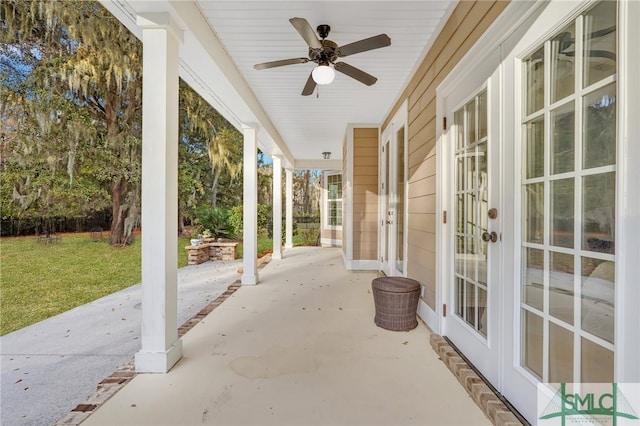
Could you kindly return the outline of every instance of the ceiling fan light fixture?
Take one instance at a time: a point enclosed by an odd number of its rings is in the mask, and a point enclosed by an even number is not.
[[[324,85],[332,83],[335,77],[335,73],[334,69],[327,64],[321,64],[312,71],[312,77],[315,82],[320,85]]]

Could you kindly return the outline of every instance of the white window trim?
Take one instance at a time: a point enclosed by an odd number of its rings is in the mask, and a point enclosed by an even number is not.
[[[329,200],[328,195],[328,177],[331,176],[341,175],[341,187],[343,184],[344,174],[340,171],[330,171],[328,172],[323,172],[322,200],[323,222],[323,229],[328,230],[342,231],[343,225],[330,225],[329,223],[328,204]],[[338,199],[342,202],[342,211],[343,213],[342,222],[344,222],[345,195],[343,190],[342,198]]]

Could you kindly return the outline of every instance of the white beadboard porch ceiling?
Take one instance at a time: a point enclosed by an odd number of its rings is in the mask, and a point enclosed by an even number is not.
[[[447,18],[455,1],[418,1],[199,1],[198,5],[239,70],[257,97],[293,155],[297,159],[320,159],[323,151],[332,152],[331,159],[340,159],[347,123],[380,124],[390,110],[417,64]],[[328,39],[342,45],[385,32],[391,39],[391,46],[357,54],[339,59],[379,78],[373,86],[367,86],[337,71],[334,82],[326,86],[319,86],[313,95],[301,97],[301,92],[315,64],[311,62],[257,71],[253,68],[254,64],[282,59],[307,57],[308,46],[288,21],[295,16],[305,18],[314,29],[322,23],[332,26]]]
[[[173,15],[182,34],[180,58],[181,76],[237,126],[252,120],[259,125],[259,146],[269,155],[283,155],[285,166],[302,163],[313,164],[322,159],[322,152],[330,151],[333,165],[342,158],[342,146],[348,124],[380,124],[389,112],[456,5],[458,0],[357,1],[199,0],[100,0],[103,5],[140,38],[143,32],[135,18],[146,13],[169,12]],[[338,59],[379,78],[373,86],[367,86],[337,71],[334,82],[326,86],[318,86],[319,91],[310,96],[300,95],[305,83],[315,64],[311,62],[257,71],[252,66],[258,63],[308,56],[308,46],[288,20],[294,17],[306,18],[314,30],[320,23],[332,26],[328,39],[343,45],[385,32],[391,39],[390,46]]]

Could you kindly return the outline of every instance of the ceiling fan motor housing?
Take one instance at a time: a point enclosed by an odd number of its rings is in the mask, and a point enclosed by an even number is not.
[[[337,51],[339,47],[336,43],[330,40],[323,39],[321,42],[323,47],[319,49],[309,48],[309,58],[310,60],[319,64],[326,63],[332,63],[338,59]]]

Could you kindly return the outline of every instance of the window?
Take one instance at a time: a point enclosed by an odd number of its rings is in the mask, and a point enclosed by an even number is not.
[[[342,227],[342,174],[328,174],[325,179],[326,185],[326,219],[325,223],[327,227]]]

